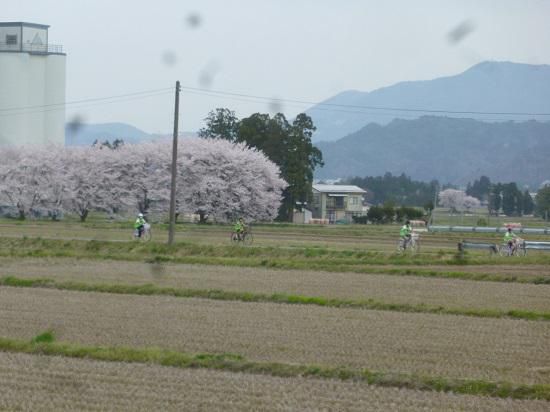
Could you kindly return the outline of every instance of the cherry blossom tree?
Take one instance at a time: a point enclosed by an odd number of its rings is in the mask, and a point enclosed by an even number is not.
[[[208,215],[222,222],[240,217],[250,220],[273,220],[277,215],[282,198],[282,190],[286,187],[286,183],[279,175],[279,168],[260,151],[248,148],[245,143],[232,143],[226,140],[216,139],[186,139],[181,142],[178,155],[179,161],[177,194],[180,206],[187,212],[198,213],[203,221]]]
[[[3,149],[0,153],[0,203],[6,203],[17,208],[18,214],[20,219],[25,219],[31,211],[47,198],[46,192],[50,186],[50,182],[48,176],[51,169],[43,166],[41,159],[46,157],[47,151],[40,148],[35,148],[25,147],[23,148],[11,148]]]
[[[65,148],[61,147],[0,149],[0,204],[7,203],[16,207],[21,218],[25,218],[31,210],[37,207],[46,208],[53,217],[58,216],[62,210],[76,213],[83,222],[91,210],[167,213],[169,204],[171,145],[167,140],[151,143],[132,145],[124,145],[114,150],[102,146]],[[185,212],[200,214],[202,221],[209,217],[219,221],[227,221],[238,216],[255,220],[271,220],[275,218],[281,202],[281,194],[286,185],[277,166],[261,152],[246,147],[244,143],[236,144],[225,140],[209,139],[185,139],[180,142],[178,158],[177,196],[180,209]]]
[[[445,207],[449,208],[451,212],[455,212],[461,210],[469,210],[476,207],[480,207],[480,202],[478,199],[471,196],[467,196],[465,192],[461,190],[447,189],[439,193],[439,200],[441,204]]]
[[[469,211],[474,208],[479,208],[481,204],[479,200],[479,199],[476,198],[471,196],[466,195],[464,198],[463,203],[463,207],[468,211]]]

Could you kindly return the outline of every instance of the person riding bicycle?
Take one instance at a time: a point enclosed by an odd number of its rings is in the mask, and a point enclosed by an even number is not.
[[[134,224],[134,228],[137,232],[137,236],[140,238],[141,238],[144,231],[144,226],[146,222],[142,213],[139,213],[136,220]]]
[[[246,231],[246,225],[243,218],[242,217],[238,219],[234,226],[234,231],[237,235],[237,237],[239,241],[243,240],[244,235]]]
[[[411,239],[412,231],[411,225],[409,220],[407,220],[400,230],[400,236],[403,247],[403,249],[407,249],[406,248]]]
[[[508,227],[508,228],[504,236],[504,242],[508,245],[509,253],[512,254],[515,250],[517,246],[517,237],[513,232],[511,227]]]

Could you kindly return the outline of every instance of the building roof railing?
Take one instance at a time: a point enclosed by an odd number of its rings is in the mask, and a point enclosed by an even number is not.
[[[0,43],[0,52],[24,52],[32,54],[64,54],[62,45],[48,44],[38,44],[22,43],[16,44]]]

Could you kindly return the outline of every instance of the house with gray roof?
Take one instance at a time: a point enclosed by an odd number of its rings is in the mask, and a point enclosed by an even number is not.
[[[364,215],[366,211],[363,205],[363,198],[367,191],[353,185],[313,184],[313,191],[312,217],[315,219],[328,219],[329,223],[334,223],[338,221],[343,221],[351,223],[353,216],[359,216]]]

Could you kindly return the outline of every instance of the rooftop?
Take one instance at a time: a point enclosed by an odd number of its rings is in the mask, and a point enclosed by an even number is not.
[[[324,193],[355,193],[362,194],[366,193],[366,191],[357,186],[353,185],[336,185],[318,184],[314,184],[313,189],[319,192]]]
[[[0,22],[0,27],[20,27],[18,26],[29,27],[34,28],[47,29],[51,26],[47,25],[33,23],[23,22]]]

